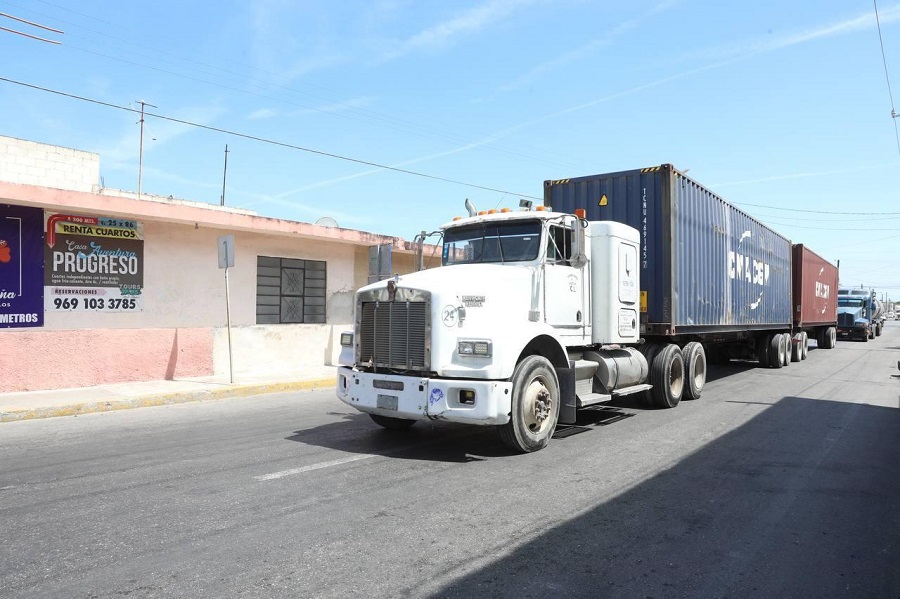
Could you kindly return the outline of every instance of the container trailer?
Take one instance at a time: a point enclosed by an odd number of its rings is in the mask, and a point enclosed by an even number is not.
[[[386,428],[405,429],[420,421],[436,420],[498,427],[501,439],[515,451],[530,452],[546,446],[559,423],[575,424],[577,410],[632,394],[648,405],[672,409],[684,398],[699,399],[706,381],[707,359],[752,358],[776,369],[789,364],[794,320],[791,299],[791,242],[667,165],[647,169],[545,182],[544,205],[477,212],[467,200],[468,215],[442,225],[442,267],[401,275],[362,287],[355,296],[354,329],[343,333],[336,389],[339,398]]]
[[[808,352],[808,341],[810,337],[816,340],[819,348],[830,349],[836,344],[838,311],[837,293],[839,282],[838,268],[802,244],[797,244],[793,246],[792,263],[792,292],[794,311],[793,316],[792,361],[800,361]]]
[[[626,224],[640,231],[641,309],[641,334],[646,340],[674,342],[681,347],[692,341],[701,343],[710,361],[719,362],[731,359],[757,359],[761,365],[780,369],[790,363],[794,323],[792,312],[792,247],[791,242],[669,165],[569,179],[545,181],[544,204],[564,213],[584,208],[588,220],[610,220]]]

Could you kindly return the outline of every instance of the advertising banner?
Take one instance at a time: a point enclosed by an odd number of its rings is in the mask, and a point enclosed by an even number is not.
[[[143,228],[141,223],[127,219],[96,216],[86,216],[48,213],[45,218],[45,231],[44,305],[46,311],[74,311],[133,312],[142,310],[143,264]]]
[[[43,240],[43,210],[39,208],[16,206],[0,204],[0,328],[19,327],[39,327],[44,325],[43,253],[41,248]]]

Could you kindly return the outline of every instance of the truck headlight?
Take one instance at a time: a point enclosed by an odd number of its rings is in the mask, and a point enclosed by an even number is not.
[[[340,338],[340,345],[344,347],[353,347],[353,332],[342,332]]]
[[[487,357],[492,357],[492,342],[489,340],[458,340],[457,349],[459,355],[464,356]]]

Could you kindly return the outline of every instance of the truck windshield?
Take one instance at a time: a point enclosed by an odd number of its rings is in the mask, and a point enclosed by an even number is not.
[[[489,223],[481,223],[473,225],[456,227],[445,230],[443,246],[443,265],[478,263],[497,263],[535,260],[538,256],[542,228],[539,220]]]
[[[864,306],[864,300],[859,298],[841,297],[838,300],[839,307],[847,307],[858,308]]]

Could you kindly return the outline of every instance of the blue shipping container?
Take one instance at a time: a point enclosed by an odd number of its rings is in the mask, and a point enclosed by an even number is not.
[[[676,170],[671,164],[661,166],[569,179],[544,181],[544,204],[559,212],[572,213],[577,209],[585,209],[588,221],[609,220],[624,223],[639,230],[641,239],[641,273],[642,333],[649,335],[699,334],[747,330],[791,329],[791,242]]]

